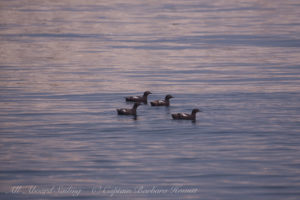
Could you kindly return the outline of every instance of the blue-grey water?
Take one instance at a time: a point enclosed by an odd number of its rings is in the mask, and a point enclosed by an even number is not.
[[[89,0],[85,1],[75,0],[44,1],[26,0],[0,0],[0,193],[0,199],[173,199],[231,200],[235,199],[254,200],[300,199],[300,4],[298,0],[273,1],[229,0],[145,1],[131,0],[123,1]],[[143,105],[138,108],[138,116],[136,120],[128,116],[118,116],[115,109],[131,107],[132,103],[125,103],[123,96],[140,95],[148,89],[153,93],[148,100],[163,99],[167,93],[175,97],[168,108]],[[203,112],[197,114],[197,122],[171,120],[171,113],[189,112],[194,108],[200,108]]]

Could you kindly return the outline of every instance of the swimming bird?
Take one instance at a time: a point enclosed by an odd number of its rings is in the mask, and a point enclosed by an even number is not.
[[[118,115],[132,115],[136,116],[136,113],[137,107],[141,105],[140,103],[134,103],[133,107],[132,108],[132,109],[125,108],[117,109]]]
[[[142,102],[146,104],[147,102],[147,98],[149,94],[153,94],[149,91],[145,91],[143,95],[144,96],[133,96],[125,97],[126,101],[138,102]]]
[[[185,120],[194,120],[195,122],[196,118],[196,113],[199,112],[203,112],[198,109],[193,109],[191,114],[183,113],[172,114],[172,118],[178,120],[176,119]]]
[[[169,106],[170,104],[170,103],[169,99],[174,98],[173,96],[168,94],[169,95],[166,95],[164,100],[158,100],[151,102],[151,106]]]

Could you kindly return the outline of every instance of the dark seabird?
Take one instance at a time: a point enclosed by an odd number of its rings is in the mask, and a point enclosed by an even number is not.
[[[125,108],[117,109],[118,114],[121,115],[132,115],[136,116],[136,111],[138,106],[142,104],[139,103],[134,103],[133,108],[131,109]]]
[[[149,94],[153,94],[149,91],[145,91],[143,95],[144,96],[133,96],[125,97],[126,101],[139,102],[147,103],[147,98]]]
[[[202,112],[198,109],[193,109],[191,114],[183,113],[172,114],[172,118],[174,119],[185,120],[194,120],[195,122],[196,118],[196,113],[198,112]]]
[[[169,106],[170,104],[170,103],[169,99],[174,98],[172,95],[166,95],[165,100],[158,100],[151,102],[151,106]]]

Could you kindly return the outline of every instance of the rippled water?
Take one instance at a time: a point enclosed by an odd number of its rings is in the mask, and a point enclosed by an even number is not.
[[[300,5],[298,0],[253,1],[247,0],[210,1],[206,0],[172,1],[96,1],[62,0],[58,1],[2,0],[0,4],[0,149],[0,199],[229,199],[300,199],[300,193],[300,105],[299,101],[300,67]],[[147,89],[153,93],[148,100],[162,99],[168,93],[175,97],[168,108],[145,105],[138,108],[137,120],[127,116],[117,116],[115,109],[133,105],[124,101],[124,96],[141,94]],[[194,108],[200,108],[203,112],[197,114],[197,122],[171,120],[171,113],[189,112]]]

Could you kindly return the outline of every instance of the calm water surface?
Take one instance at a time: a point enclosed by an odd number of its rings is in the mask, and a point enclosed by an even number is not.
[[[300,3],[296,0],[254,1],[246,0],[210,1],[206,0],[170,1],[108,1],[92,0],[84,1],[74,0],[46,1],[22,0],[0,0],[0,162],[0,199],[7,199],[224,199],[271,199],[300,199],[300,88]],[[169,108],[155,108],[145,105],[138,108],[138,117],[117,116],[115,109],[133,105],[124,101],[124,96],[141,94],[146,90],[152,91],[149,100],[161,99],[167,94],[174,95]],[[198,113],[196,122],[172,120],[170,114],[178,112],[189,112],[194,108],[199,108],[204,112]]]

